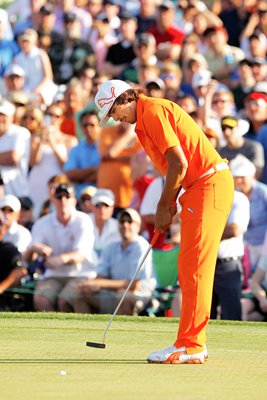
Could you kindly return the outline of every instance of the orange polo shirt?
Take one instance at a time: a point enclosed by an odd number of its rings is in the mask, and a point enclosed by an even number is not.
[[[182,183],[183,188],[186,189],[192,185],[200,176],[211,168],[224,161],[211,144],[202,131],[191,117],[178,105],[168,100],[156,98],[152,98],[141,95],[137,102],[137,121],[135,129],[137,135],[144,149],[155,165],[160,171],[162,175],[166,175],[167,167],[167,161],[164,155],[169,148],[180,145],[188,162],[188,166],[186,174]]]

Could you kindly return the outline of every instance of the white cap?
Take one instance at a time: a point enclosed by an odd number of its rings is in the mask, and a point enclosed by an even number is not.
[[[13,104],[6,100],[2,100],[1,102],[0,100],[0,114],[3,114],[7,116],[12,117],[14,115],[15,111],[15,106]]]
[[[23,77],[25,76],[25,72],[22,67],[16,64],[12,64],[5,70],[4,77],[8,77],[12,75],[17,75],[15,76]]]
[[[114,194],[111,190],[107,189],[98,189],[95,194],[92,198],[91,201],[93,205],[97,205],[98,204],[103,203],[109,206],[113,206],[115,203],[115,198]]]
[[[109,118],[107,115],[113,104],[118,97],[127,90],[132,89],[132,87],[123,81],[119,80],[108,80],[102,84],[97,93],[95,97],[95,103],[97,107],[102,113],[102,117],[99,124],[101,126],[105,125]]]
[[[0,207],[1,209],[5,207],[9,207],[15,212],[19,212],[21,209],[21,204],[19,200],[16,196],[9,194],[8,195],[4,195],[4,196],[0,201]]]
[[[128,214],[132,220],[133,221],[140,225],[141,225],[142,221],[140,214],[135,209],[131,208],[126,208],[119,212],[117,218],[119,222],[124,214]]]
[[[211,79],[211,72],[208,70],[201,70],[196,72],[195,72],[192,78],[192,87],[195,88],[202,86],[207,86],[209,83]]]
[[[236,177],[254,177],[256,172],[256,168],[254,164],[244,156],[242,154],[238,154],[234,159],[229,162],[229,166],[233,176]]]

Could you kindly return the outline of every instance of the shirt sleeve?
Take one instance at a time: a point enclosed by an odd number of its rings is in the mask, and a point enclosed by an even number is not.
[[[146,130],[151,137],[154,143],[162,154],[164,155],[168,149],[172,147],[179,146],[180,144],[179,140],[176,134],[174,116],[171,109],[157,104],[153,104],[144,114],[144,125]]]

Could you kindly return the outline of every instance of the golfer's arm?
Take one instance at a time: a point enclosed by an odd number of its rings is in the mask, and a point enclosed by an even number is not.
[[[165,182],[162,194],[158,204],[158,206],[163,207],[169,207],[172,202],[176,199],[183,179],[186,173],[188,165],[186,158],[182,149],[179,145],[168,149],[165,154],[166,160],[167,158],[168,165]]]

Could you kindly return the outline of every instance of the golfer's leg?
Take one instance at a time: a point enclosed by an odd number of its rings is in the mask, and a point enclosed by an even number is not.
[[[216,174],[218,178],[214,176],[205,187],[197,187],[185,194],[181,216],[181,247],[179,257],[179,280],[182,291],[182,302],[180,322],[177,339],[175,343],[175,347],[180,347],[185,346],[189,355],[203,351],[206,338],[206,326],[209,319],[211,304],[214,273],[218,250],[221,238],[231,206],[233,195],[233,187],[231,175],[225,174]],[[224,183],[221,178],[225,179]]]

